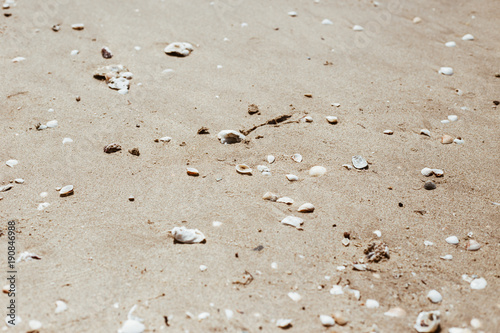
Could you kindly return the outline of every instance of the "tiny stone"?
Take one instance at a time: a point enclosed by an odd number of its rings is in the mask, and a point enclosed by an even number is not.
[[[424,189],[428,190],[432,190],[436,189],[436,184],[431,181],[429,181],[424,184]]]
[[[199,173],[197,169],[193,168],[187,168],[187,174],[191,176],[199,176]]]
[[[312,98],[313,97],[311,93],[307,93],[303,95],[308,98]]]
[[[259,113],[259,109],[257,105],[254,104],[250,104],[248,107],[248,113],[251,115],[258,113]]]
[[[15,183],[19,184],[23,184],[25,181],[25,180],[21,178],[16,178],[18,179],[14,179]]]
[[[338,122],[338,117],[334,116],[327,116],[326,119],[330,124],[337,124]]]
[[[135,201],[134,195],[133,197],[132,195],[128,197],[128,200],[132,202],[133,201]]]
[[[202,128],[198,129],[197,134],[202,135],[206,134],[210,134],[209,129],[206,127],[200,127]]]
[[[382,133],[388,135],[393,135],[393,131],[391,130],[386,130]]]
[[[438,72],[440,74],[447,75],[449,76],[454,74],[452,73],[454,73],[452,68],[450,67],[441,67]]]
[[[75,98],[78,103],[81,99],[80,96],[76,96],[76,98]]]
[[[128,152],[133,155],[136,156],[140,156],[140,152],[138,148],[131,148],[133,149],[129,149]]]
[[[103,47],[101,50],[101,54],[104,59],[109,59],[113,57],[113,55],[111,51],[108,47]]]
[[[326,315],[320,315],[320,320],[323,326],[327,327],[336,325],[335,324],[335,320],[330,316]]]

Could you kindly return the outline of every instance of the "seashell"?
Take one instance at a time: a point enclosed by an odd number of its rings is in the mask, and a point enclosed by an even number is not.
[[[438,303],[442,301],[442,297],[440,293],[438,291],[434,290],[430,290],[427,295],[426,297],[433,303]]]
[[[471,283],[474,279],[473,277],[469,277],[467,274],[463,274],[462,277],[463,280],[469,283]]]
[[[306,122],[310,122],[308,123],[313,122],[313,118],[311,116],[307,116],[302,119]]]
[[[447,119],[453,122],[458,120],[458,116],[454,115],[450,115],[446,118],[449,118]]]
[[[423,333],[431,333],[437,331],[440,325],[440,311],[431,311],[429,312],[421,312],[416,319],[416,323],[414,327],[418,332]]]
[[[406,312],[404,309],[397,307],[389,309],[386,313],[385,311],[384,315],[389,317],[400,318],[405,317],[407,313]]]
[[[69,196],[73,194],[74,194],[74,189],[73,185],[66,185],[59,191],[59,195],[62,197]]]
[[[248,165],[244,164],[239,164],[235,166],[237,172],[241,174],[251,174],[252,172],[252,170]]]
[[[447,47],[454,47],[456,46],[456,42],[452,41],[448,42],[446,42],[445,45]]]
[[[458,236],[450,236],[446,238],[445,241],[450,244],[455,245],[459,243],[459,241],[457,237]]]
[[[234,312],[233,311],[229,309],[225,309],[224,311],[225,311],[226,318],[229,320],[233,318],[234,314]]]
[[[453,143],[454,138],[450,136],[445,134],[445,135],[442,136],[441,141],[442,144],[449,144]]]
[[[157,139],[161,142],[169,142],[173,139],[171,137],[165,136],[167,137],[163,137],[159,139]]]
[[[174,227],[170,232],[174,239],[178,242],[188,244],[200,243],[204,241],[205,241],[205,237],[203,233],[197,229],[187,229],[187,228],[183,226],[181,227]]]
[[[371,299],[367,299],[365,303],[365,306],[368,308],[378,308],[379,306],[379,302],[375,300]]]
[[[459,138],[457,138],[453,140],[454,143],[459,144],[464,144],[464,140]]]
[[[101,50],[101,54],[104,59],[109,59],[113,57],[113,55],[111,51],[108,47],[103,47]]]
[[[17,160],[11,159],[12,160],[7,160],[5,163],[7,166],[12,167],[16,166],[19,162]]]
[[[42,323],[40,321],[36,320],[30,320],[28,324],[29,324],[29,326],[32,331],[36,331],[38,330],[42,327]]]
[[[382,234],[380,230],[377,230],[373,232],[377,237],[381,237]]]
[[[471,326],[475,329],[478,329],[482,327],[482,324],[480,320],[476,318],[472,318],[470,322]]]
[[[318,177],[323,176],[326,172],[327,171],[325,167],[321,166],[313,166],[309,171],[309,175],[312,177]]]
[[[350,241],[348,238],[343,238],[343,240],[341,242],[343,245],[347,247],[348,245],[349,247]]]
[[[450,67],[441,67],[438,72],[439,74],[448,75],[453,75],[453,73],[454,73],[452,68]]]
[[[21,178],[16,178],[18,179],[14,179],[14,182],[18,184],[22,184],[26,181],[25,180]]]
[[[220,227],[223,223],[219,221],[215,221],[212,223],[213,227]]]
[[[72,50],[70,54],[73,56],[78,55],[80,51],[78,50]]]
[[[436,177],[440,177],[444,175],[444,171],[440,169],[432,169],[432,171]]]
[[[358,155],[352,157],[352,161],[353,165],[356,169],[363,169],[368,167],[368,163],[367,162],[362,156]]]
[[[297,16],[297,12],[293,11],[291,11],[287,13],[288,15],[292,17],[296,17]]]
[[[331,106],[340,107],[341,104],[339,103],[331,103]]]
[[[292,319],[278,319],[276,322],[276,326],[280,328],[287,328],[291,326],[292,326]]]
[[[277,201],[278,197],[277,195],[271,192],[266,192],[263,196],[262,198],[265,200],[273,201],[273,202]]]
[[[436,189],[436,184],[434,182],[430,181],[429,181],[424,184],[424,189],[428,190],[432,190]]]
[[[433,174],[433,170],[429,168],[426,167],[421,170],[421,174],[427,177],[431,176]]]
[[[224,130],[218,133],[218,138],[222,144],[231,144],[238,143],[245,139],[244,135],[236,131],[232,130]]]
[[[108,154],[116,152],[121,150],[122,149],[120,145],[115,143],[114,143],[106,145],[103,149],[103,151]]]
[[[286,177],[289,181],[298,181],[299,177],[298,179],[298,176],[291,174],[287,174]]]
[[[201,272],[203,272],[207,270],[208,268],[208,267],[204,265],[200,265],[199,268]]]
[[[353,269],[357,271],[366,271],[367,269],[367,265],[365,264],[353,264]],[[347,239],[346,237],[345,239]]]
[[[49,128],[54,128],[58,126],[58,122],[57,120],[54,120],[47,122],[46,126]]]
[[[471,239],[466,242],[466,250],[471,251],[475,251],[480,249],[481,247],[479,243],[475,240]]]
[[[136,320],[126,320],[118,331],[118,333],[142,333],[145,329],[145,325],[140,322]]]
[[[193,168],[187,168],[186,170],[188,175],[197,177],[198,175],[199,177],[199,171],[197,169]]]
[[[463,36],[462,39],[464,41],[470,41],[474,40],[474,39],[473,35],[469,34],[467,34]]]
[[[38,260],[42,259],[41,257],[36,254],[25,251],[21,253],[16,261],[16,263],[23,261],[25,261]]]
[[[413,23],[417,24],[421,22],[423,20],[419,17],[415,17],[413,20]]]
[[[343,164],[342,167],[346,168],[346,169],[350,170],[354,167],[352,165],[348,164]]]
[[[335,311],[332,315],[332,316],[337,324],[341,326],[343,326],[347,324],[348,323],[348,319],[346,317],[343,313],[339,311]]]
[[[425,247],[426,246],[432,246],[435,244],[433,242],[426,240],[424,242]]]
[[[46,202],[44,203],[40,203],[37,208],[37,209],[41,211],[42,210],[43,210],[49,206],[51,204]]]
[[[130,82],[128,79],[121,77],[111,77],[108,81],[108,87],[115,90],[119,90],[119,92],[123,90],[128,91],[128,90],[130,86]]]
[[[338,117],[334,116],[327,116],[326,119],[330,124],[337,124],[338,122]]]
[[[430,137],[430,135],[431,135],[429,130],[427,129],[421,129],[420,133],[421,135],[425,135]]]
[[[324,19],[321,23],[324,25],[333,25],[333,22],[332,21],[328,19]]]
[[[299,207],[297,211],[299,212],[306,213],[310,213],[314,211],[315,209],[314,205],[310,203],[305,203]]]
[[[448,333],[472,333],[472,331],[470,329],[466,328],[459,328],[455,327],[451,327],[448,329]]]
[[[271,170],[266,166],[262,165],[258,165],[257,168],[258,171],[261,172],[268,172]]]
[[[78,23],[76,24],[72,24],[71,26],[73,30],[83,30],[84,28],[84,24],[82,23]]]
[[[286,216],[281,222],[282,224],[292,226],[298,229],[298,230],[302,230],[302,229],[301,225],[305,222],[304,221],[302,218],[291,216]]]
[[[165,47],[164,52],[169,55],[172,56],[183,57],[187,56],[194,50],[192,45],[190,43],[182,42],[173,42],[175,43],[171,43]]]
[[[262,175],[267,176],[271,176],[271,175],[270,171],[264,171],[263,170]]]
[[[338,285],[333,285],[332,289],[329,290],[330,294],[335,295],[340,295],[344,294],[344,292],[342,286]]]
[[[70,138],[64,138],[62,142],[64,144],[73,142],[74,141]]]
[[[275,157],[272,155],[268,155],[266,159],[267,159],[268,163],[272,164],[275,160]]]
[[[201,321],[208,318],[209,316],[210,318],[210,313],[206,312],[203,312],[199,314],[197,318],[198,318],[199,321]]]
[[[450,123],[450,121],[446,119],[447,120],[441,120],[441,123],[445,124]]]
[[[483,278],[477,278],[471,281],[473,282],[470,282],[470,285],[471,289],[478,290],[484,289],[487,285],[487,283],[485,279]]]
[[[56,307],[55,314],[60,313],[64,311],[68,308],[66,303],[63,301],[59,300],[57,301],[56,302]]]
[[[299,293],[293,292],[289,292],[288,295],[293,301],[297,302],[301,300],[302,298]]]
[[[11,62],[16,63],[26,60],[26,58],[22,57],[16,57],[11,60],[13,61]]]
[[[384,130],[383,134],[389,135],[393,135],[393,131],[391,130]]]
[[[325,315],[320,315],[320,321],[323,326],[328,327],[333,326],[335,325],[335,321],[331,316]]]
[[[302,162],[303,158],[302,155],[298,154],[295,154],[291,156],[292,160],[293,160],[298,163]]]
[[[0,192],[4,192],[8,191],[13,188],[13,185],[11,184],[6,184],[8,185],[0,186]]]
[[[294,200],[288,197],[281,197],[276,200],[276,202],[280,203],[284,203],[290,205],[292,205],[294,202]]]
[[[447,255],[439,257],[444,260],[452,260],[453,258],[453,256],[451,255]]]
[[[365,29],[361,26],[359,25],[354,25],[353,28],[354,31],[362,31]]]

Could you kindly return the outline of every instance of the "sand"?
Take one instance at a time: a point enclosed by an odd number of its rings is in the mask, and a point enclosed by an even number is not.
[[[500,325],[499,209],[500,171],[499,110],[493,103],[499,96],[500,3],[492,1],[381,1],[378,7],[370,1],[157,1],[48,1],[44,4],[20,0],[1,16],[0,35],[2,85],[0,89],[0,180],[3,186],[18,177],[26,181],[1,194],[0,214],[5,245],[7,221],[17,220],[17,252],[30,251],[43,259],[18,263],[17,302],[21,323],[8,331],[27,332],[30,319],[42,322],[41,332],[117,332],[134,305],[148,332],[277,332],[276,319],[292,319],[291,332],[326,332],[318,317],[341,310],[349,321],[346,326],[335,326],[329,332],[371,332],[376,324],[380,332],[411,332],[419,311],[440,310],[442,332],[452,327],[471,327],[471,318],[479,318],[483,327],[475,331],[494,332]],[[96,68],[112,64],[123,64],[134,74],[128,95],[120,95],[92,76]],[[220,130],[245,130],[285,114],[296,120],[309,114],[314,122],[292,122],[278,126],[265,125],[251,132],[244,143],[223,146],[216,137]],[[354,271],[352,264],[366,258],[363,251],[375,238],[388,245],[391,259],[368,264],[369,271]],[[167,232],[178,225],[201,230],[207,238],[205,244],[175,244]],[[163,50],[169,42],[190,42],[195,50],[185,58],[167,56]],[[328,293],[335,283],[361,291],[361,299]],[[261,200],[267,190],[296,200],[293,206]],[[483,276],[488,284],[484,290],[472,290],[462,274]],[[288,214],[304,218],[303,232],[279,223]],[[367,170],[346,170],[353,155],[361,155],[370,163]],[[421,176],[420,170],[425,167],[444,169],[442,178]],[[325,166],[327,173],[321,178],[308,177],[308,170],[315,165]],[[465,251],[469,231],[481,245],[480,251]],[[252,177],[236,173],[235,165],[243,162],[254,169]],[[394,307],[404,308],[405,318],[389,318],[383,313]],[[442,134],[463,138],[464,144],[440,144]],[[444,297],[440,304],[432,304],[425,296],[434,288]],[[74,195],[61,198],[55,188],[74,184]],[[122,145],[122,151],[105,155],[102,147],[113,142]],[[296,209],[307,201],[317,207],[313,213],[301,214]],[[37,131],[35,124],[58,120],[58,127]],[[209,311],[210,317],[201,321],[187,318],[186,311],[196,315]],[[234,284],[247,271],[254,279],[247,285]],[[69,305],[65,312],[54,314],[58,299]],[[272,175],[267,177],[257,171],[257,165],[268,165]],[[438,75],[439,67],[453,67],[453,76]],[[363,306],[368,298],[378,301],[381,307],[373,309]],[[107,45],[114,58],[103,59],[100,49]],[[187,176],[186,167],[198,168],[200,177]],[[429,179],[438,185],[432,192],[422,188]],[[444,242],[452,234],[461,240],[456,246]],[[345,231],[352,236],[348,248],[341,244]],[[257,104],[261,114],[248,114],[249,104]],[[441,123],[448,115],[458,115],[457,122]],[[153,141],[166,135],[173,138],[168,144]],[[287,293],[297,292],[303,298],[295,303]],[[325,116],[338,116],[337,125],[327,123]],[[297,152],[304,157],[300,164],[289,157]],[[13,158],[20,163],[11,169],[4,163]],[[284,175],[296,174],[300,181],[289,182]],[[43,201],[51,204],[43,212],[36,209]],[[234,318],[227,320],[224,309],[234,310]],[[127,153],[131,148],[140,148],[140,157]],[[71,30],[74,23],[84,23],[84,30]],[[467,32],[475,36],[474,41],[461,41]],[[419,135],[422,128],[430,129],[431,137]],[[272,165],[265,161],[270,153],[277,158]],[[197,135],[199,128],[208,127],[209,134]],[[59,23],[62,29],[55,33],[50,27]],[[21,56],[27,59],[13,64],[11,59]],[[456,41],[457,47],[445,47],[447,41]],[[451,261],[439,259],[448,253],[454,257]],[[364,27],[362,32],[353,31],[354,24]],[[67,136],[75,142],[61,144]],[[320,24],[327,17],[333,25]],[[4,268],[7,254],[0,256]],[[213,221],[224,223],[214,228]]]

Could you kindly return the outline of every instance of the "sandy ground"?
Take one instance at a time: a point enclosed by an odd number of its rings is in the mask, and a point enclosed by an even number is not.
[[[370,1],[167,1],[82,1],[56,0],[40,2],[20,0],[0,17],[0,130],[0,180],[4,185],[19,177],[26,181],[1,194],[0,211],[3,232],[2,251],[6,252],[6,221],[17,220],[17,251],[37,253],[42,259],[18,263],[17,302],[21,323],[7,331],[27,332],[30,319],[42,322],[41,332],[115,332],[123,325],[132,306],[137,305],[134,315],[143,318],[146,332],[277,332],[276,319],[292,319],[291,332],[411,332],[420,311],[440,310],[442,333],[453,327],[469,328],[473,332],[500,332],[500,206],[493,204],[500,201],[500,113],[492,101],[500,99],[500,10],[499,1],[381,1],[377,7]],[[96,68],[111,64],[124,64],[134,75],[128,95],[121,95],[92,77]],[[287,113],[292,121],[309,114],[314,121],[261,127],[250,133],[246,143],[220,145],[216,133],[224,129],[242,130]],[[369,271],[353,271],[353,262],[367,261],[363,251],[376,237],[373,232],[379,229],[392,257],[388,260],[368,264]],[[178,225],[199,229],[206,235],[206,244],[175,244],[167,232]],[[186,58],[170,57],[162,51],[169,42],[192,42],[195,50]],[[444,169],[443,178],[430,177],[438,187],[432,191],[423,190],[422,167]],[[319,315],[329,315],[340,310],[349,321],[346,326],[322,327]],[[361,299],[329,293],[335,283],[361,291]],[[261,200],[267,190],[296,200],[292,206]],[[346,170],[353,155],[363,155],[370,164],[367,170]],[[303,232],[279,223],[287,214],[304,218]],[[473,291],[463,274],[486,278],[487,288]],[[481,245],[480,251],[465,251],[469,231]],[[322,178],[309,177],[308,170],[318,164],[328,169]],[[253,176],[239,175],[234,169],[239,162],[254,168]],[[74,184],[74,196],[60,197],[55,187]],[[406,317],[392,318],[383,314],[394,306],[406,310]],[[440,144],[442,134],[463,138],[464,144]],[[425,297],[432,288],[440,292],[444,300],[435,305]],[[37,132],[34,125],[56,119],[59,126]],[[303,202],[313,203],[317,210],[307,215],[296,211]],[[124,148],[118,153],[104,154],[103,146],[116,142]],[[248,286],[234,284],[247,270],[254,278]],[[257,171],[257,165],[267,165],[273,174],[268,178]],[[112,59],[101,58],[101,47],[108,46],[114,54]],[[69,309],[55,315],[57,300],[65,301]],[[211,313],[202,321],[187,318],[186,314]],[[437,74],[443,65],[454,68],[453,76]],[[248,104],[258,104],[261,114],[248,115]],[[186,175],[186,166],[199,169],[199,178]],[[455,247],[444,240],[455,234],[461,242]],[[345,231],[352,235],[348,248],[341,244]],[[379,308],[366,308],[366,299],[378,300]],[[331,126],[324,118],[337,115],[340,123]],[[295,152],[304,155],[301,164],[289,158]],[[441,123],[448,115],[458,115],[457,122]],[[287,293],[298,292],[303,298],[295,303]],[[11,169],[4,162],[14,158],[20,163]],[[284,176],[290,172],[300,179],[290,183]],[[71,30],[73,23],[84,23],[85,30]],[[163,136],[173,137],[170,143],[153,142]],[[138,146],[141,156],[130,155],[127,150]],[[479,318],[482,328],[472,328],[470,321]],[[473,42],[460,39],[467,32],[475,36]],[[209,135],[196,134],[202,126],[209,128]],[[430,129],[431,137],[418,134],[422,128]],[[234,318],[226,319],[225,308],[234,311]],[[277,158],[272,165],[265,161],[270,153]],[[361,32],[352,31],[355,23],[366,28]],[[51,206],[41,211],[36,208],[45,201]],[[50,29],[56,23],[62,24],[59,33]],[[1,267],[6,267],[6,254],[0,256]],[[456,41],[457,47],[444,47],[447,41]],[[454,257],[451,261],[439,259],[448,253]],[[14,57],[26,57],[24,61],[12,63]],[[388,128],[395,133],[391,136],[382,134]],[[75,142],[61,144],[67,136]],[[333,25],[320,24],[327,17]],[[286,15],[294,9],[298,17]]]

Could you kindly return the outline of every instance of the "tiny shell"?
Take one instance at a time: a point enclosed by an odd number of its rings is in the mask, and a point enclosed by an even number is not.
[[[324,25],[333,25],[333,22],[332,21],[328,19],[324,19],[321,23]]]
[[[433,170],[429,168],[426,167],[421,170],[421,174],[427,177],[431,176],[433,174]]]
[[[453,122],[458,120],[458,116],[454,115],[450,115],[446,118],[449,118],[447,119]]]
[[[348,164],[343,164],[342,167],[346,168],[346,169],[350,170],[354,167],[352,165]]]
[[[297,12],[293,11],[291,11],[287,13],[288,15],[292,17],[296,17],[297,16]]]
[[[80,23],[76,24],[73,24],[71,25],[72,29],[77,30],[83,30],[84,28],[84,24]]]
[[[471,239],[466,242],[466,249],[469,251],[475,251],[480,249],[481,247],[479,243],[475,240]]]
[[[197,169],[193,168],[187,168],[186,170],[188,175],[193,176],[199,176],[199,171]]]
[[[430,135],[431,135],[429,130],[427,129],[421,129],[420,133],[421,135],[425,135],[430,137]]]
[[[244,164],[239,164],[235,166],[237,172],[241,174],[251,174],[252,172],[252,170],[248,165]]]
[[[445,135],[442,136],[441,141],[442,144],[449,144],[453,143],[454,138],[450,136],[445,134]]]
[[[442,297],[440,293],[436,290],[430,290],[427,295],[426,297],[433,303],[438,303],[442,301]]]
[[[313,118],[311,116],[307,116],[302,119],[306,122],[310,122],[308,123],[313,122]]]
[[[268,163],[272,164],[275,160],[275,157],[272,155],[268,155],[266,159],[267,159]]]
[[[366,271],[367,269],[367,265],[365,264],[353,264],[353,269],[357,271]],[[346,237],[345,239],[347,239]]]
[[[453,69],[450,67],[441,67],[438,72],[439,74],[448,75],[453,75]]]
[[[287,174],[286,177],[289,181],[298,181],[299,177],[298,179],[298,176],[291,174]]]
[[[261,172],[270,172],[270,169],[267,167],[263,165],[258,165],[257,168],[258,171]]]
[[[301,300],[302,299],[301,295],[295,292],[289,292],[288,295],[293,301],[297,302]]]
[[[6,184],[8,185],[0,186],[0,192],[4,192],[8,191],[13,188],[13,185],[11,184]]]
[[[70,138],[64,138],[62,142],[64,144],[73,142],[74,141]]]
[[[198,315],[198,320],[201,321],[208,318],[209,316],[210,318],[210,313],[206,312],[203,312]]]
[[[293,319],[278,319],[276,322],[277,327],[282,328],[287,328],[291,326],[292,320]]]
[[[74,189],[73,185],[65,185],[59,192],[60,196],[63,197],[71,195],[74,193]]]
[[[348,323],[348,319],[347,318],[343,313],[339,311],[335,311],[332,315],[332,316],[337,324],[341,326],[343,326],[347,324]]]
[[[303,158],[302,155],[298,154],[295,154],[291,156],[292,160],[293,160],[298,163],[302,162]]]
[[[393,135],[393,131],[391,130],[384,130],[383,134],[389,135]]]
[[[368,164],[366,160],[361,156],[359,155],[357,155],[352,157],[352,161],[353,165],[356,169],[362,169],[367,168]]]
[[[30,319],[29,324],[31,330],[35,330],[35,331],[40,329],[42,327],[42,323],[40,321],[36,320],[31,320]]]
[[[444,171],[440,169],[432,169],[432,171],[436,177],[440,177],[444,175]]]
[[[453,258],[453,256],[451,255],[446,255],[439,257],[444,260],[452,260]]]
[[[330,294],[335,295],[340,295],[344,294],[344,292],[342,286],[338,285],[333,285],[333,287],[329,290]]]
[[[365,29],[361,26],[359,25],[354,25],[353,28],[354,31],[362,31]]]
[[[382,234],[380,230],[377,230],[373,232],[377,237],[381,237]]]
[[[273,201],[273,202],[277,201],[278,197],[277,195],[271,192],[266,192],[263,196],[262,198],[265,200]]]
[[[337,124],[338,122],[338,117],[334,116],[327,116],[326,119],[330,124]]]
[[[424,242],[425,247],[426,246],[432,246],[435,244],[433,242],[426,240]]]
[[[245,139],[244,135],[236,131],[232,130],[224,130],[218,133],[218,138],[222,144],[231,144],[238,143]]]
[[[181,227],[174,227],[170,232],[176,241],[180,242],[181,243],[191,244],[203,242],[205,239],[205,237],[203,233],[197,229],[187,229],[187,228],[183,226]]]
[[[118,333],[142,333],[145,329],[145,325],[140,322],[136,320],[126,320],[123,324],[123,326],[118,331]]]
[[[46,126],[49,128],[54,128],[58,126],[58,122],[57,120],[54,120],[47,122]]]
[[[299,207],[297,211],[300,212],[305,213],[309,213],[314,211],[315,209],[314,205],[310,203],[305,203]]]
[[[418,331],[416,332],[425,333],[431,333],[437,331],[440,325],[440,312],[438,311],[431,311],[429,312],[422,312],[418,315],[415,326],[414,324],[414,328]]]
[[[13,159],[6,161],[5,164],[10,167],[13,167],[17,165],[18,163],[18,161]]]
[[[173,56],[182,57],[188,56],[193,50],[193,46],[189,43],[181,42],[173,42],[175,43],[171,43],[165,47],[164,52],[169,55]]]
[[[340,107],[341,104],[339,103],[331,103],[331,106]]]
[[[342,243],[343,245],[347,247],[348,245],[349,247],[350,242],[351,241],[347,238],[343,238]]]
[[[404,309],[397,307],[389,309],[389,310],[383,314],[386,316],[391,317],[401,318],[406,316],[406,312]]]
[[[470,41],[474,40],[474,39],[473,35],[469,34],[467,34],[463,36],[462,39],[462,40],[466,41]]]
[[[63,301],[58,300],[57,302],[56,300],[56,308],[55,313],[60,313],[64,311],[68,308],[66,303]]]
[[[365,306],[368,308],[378,308],[379,306],[379,302],[375,300],[371,299],[367,299],[365,303]]]
[[[459,243],[459,241],[457,237],[455,236],[450,236],[446,238],[445,241],[450,244],[455,245]]]
[[[208,268],[208,267],[204,265],[200,265],[199,268],[201,272],[203,272],[207,270]]]
[[[327,171],[325,167],[321,166],[313,166],[309,171],[309,175],[312,177],[318,177],[323,176],[326,172]]]
[[[288,197],[281,197],[276,200],[276,202],[280,203],[284,203],[290,205],[292,205],[294,202],[294,200]]]
[[[103,149],[103,151],[108,154],[116,152],[121,150],[122,149],[120,145],[115,143],[114,143],[106,145]]]
[[[413,23],[417,24],[421,22],[423,20],[419,17],[415,17],[413,20]]]
[[[456,42],[452,41],[448,42],[446,42],[445,45],[447,47],[454,47],[456,46]]]
[[[457,138],[453,140],[454,143],[459,144],[464,144],[464,140],[462,139]]]
[[[478,290],[484,289],[487,285],[487,283],[485,279],[483,278],[477,278],[470,282],[470,285],[471,289]]]
[[[302,230],[302,228],[301,226],[304,222],[305,221],[301,218],[293,216],[287,216],[280,222],[285,225],[289,225],[294,227],[298,229],[298,230]]]
[[[167,137],[163,137],[159,139],[159,141],[164,142],[169,142],[173,139],[171,137],[165,136]]]
[[[320,315],[320,320],[322,325],[326,327],[334,326],[335,325],[335,321],[331,316],[325,315]]]

